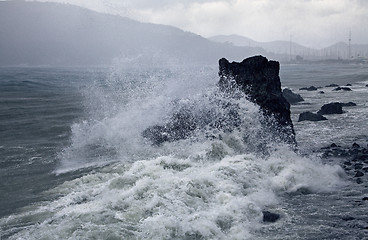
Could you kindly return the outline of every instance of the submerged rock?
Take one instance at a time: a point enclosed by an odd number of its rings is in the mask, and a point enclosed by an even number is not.
[[[274,213],[267,211],[262,211],[263,215],[263,222],[268,222],[273,223],[277,221],[280,217],[280,214]]]
[[[348,87],[338,87],[332,90],[335,91],[342,91],[340,90],[347,91],[352,91],[352,89]]]
[[[279,74],[279,63],[275,61],[270,61],[266,58],[262,56],[255,56],[246,59],[241,62],[230,62],[224,58],[219,60],[219,73],[220,79],[218,83],[219,90],[226,95],[230,99],[235,98],[239,98],[239,90],[246,95],[249,100],[259,105],[261,110],[266,117],[263,124],[276,138],[287,143],[296,144],[294,128],[290,116],[290,105],[282,95]],[[173,141],[188,138],[196,129],[208,126],[219,129],[229,131],[239,126],[241,120],[238,111],[239,106],[232,104],[231,100],[222,104],[224,114],[220,116],[212,113],[194,113],[189,109],[179,110],[167,123],[150,127],[143,131],[142,135],[146,138],[150,139],[154,144],[160,144],[167,141]]]
[[[282,91],[282,96],[291,104],[296,104],[296,103],[304,101],[304,100],[299,94],[293,93],[289,88],[288,90],[287,88]]]
[[[355,220],[355,218],[351,216],[342,216],[341,219],[345,221],[350,221]]]
[[[312,91],[316,91],[318,88],[314,86],[309,86],[311,87],[305,87],[298,89],[301,90]]]
[[[364,176],[364,173],[360,171],[356,171],[356,173],[354,177],[360,177]]]
[[[332,83],[332,84],[327,85],[324,87],[339,87],[339,85],[337,84]]]
[[[343,113],[342,108],[342,104],[338,102],[333,102],[335,103],[331,103],[323,105],[319,111],[317,113],[322,115],[327,114],[341,114]]]
[[[322,115],[318,113],[317,114],[307,111],[308,112],[304,112],[299,115],[299,117],[298,122],[305,121],[320,121],[327,120],[327,118]]]
[[[342,107],[348,107],[357,106],[357,104],[353,102],[349,102],[347,103],[341,103]]]

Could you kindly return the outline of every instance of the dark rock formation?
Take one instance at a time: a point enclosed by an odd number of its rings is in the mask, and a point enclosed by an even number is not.
[[[338,87],[332,90],[335,91],[342,91],[340,90],[347,91],[352,91],[351,88],[347,87]]]
[[[324,86],[326,87],[339,87],[339,85],[337,84],[333,84],[335,83]]]
[[[314,86],[309,86],[311,87],[305,87],[298,89],[301,90],[312,91],[316,91],[318,88]]]
[[[299,94],[293,93],[289,88],[288,90],[287,88],[282,91],[282,96],[291,104],[296,104],[296,103],[304,101],[304,100]]]
[[[273,61],[268,61],[264,56],[255,56],[246,59],[239,63],[235,62],[229,63],[229,61],[224,58],[220,59],[219,64],[219,73],[220,77],[219,86],[220,90],[224,92],[232,92],[236,89],[239,89],[247,95],[251,101],[259,105],[261,109],[268,118],[272,118],[276,120],[277,125],[266,123],[267,124],[271,124],[273,133],[283,140],[282,141],[295,144],[295,134],[290,115],[290,105],[282,95],[281,88],[281,84],[279,76],[279,71],[280,67],[279,62]]]
[[[346,86],[352,86],[352,84],[346,84]]]
[[[318,92],[321,94],[325,94],[325,92],[323,91]]]
[[[327,120],[327,118],[326,118],[322,115],[318,113],[317,114],[307,111],[309,112],[304,112],[299,115],[299,117],[298,122],[305,121],[320,121]]]
[[[287,143],[296,144],[294,128],[290,116],[290,105],[282,95],[279,74],[279,63],[275,61],[268,61],[264,56],[255,56],[246,59],[239,63],[235,62],[230,63],[229,61],[223,58],[219,60],[219,73],[220,79],[218,83],[219,90],[229,98],[229,102],[221,103],[224,114],[220,115],[210,111],[208,112],[194,113],[190,108],[180,109],[164,124],[150,127],[143,131],[142,135],[150,140],[155,144],[160,144],[167,141],[173,141],[188,138],[195,130],[208,126],[226,131],[230,131],[239,126],[241,120],[238,113],[238,106],[232,103],[231,99],[240,97],[238,93],[245,93],[249,100],[259,105],[265,116],[264,125],[275,138]]]
[[[331,103],[323,105],[319,111],[317,113],[322,115],[327,114],[341,114],[343,113],[342,108],[342,104],[337,102],[333,102],[335,103]]]
[[[342,107],[350,107],[357,106],[357,104],[352,102],[347,102],[349,103],[341,103]]]
[[[263,215],[263,222],[268,222],[273,223],[277,221],[280,217],[280,215],[276,213],[274,213],[267,211],[262,211]]]

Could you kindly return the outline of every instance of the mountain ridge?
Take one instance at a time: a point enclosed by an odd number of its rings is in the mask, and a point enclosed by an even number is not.
[[[267,54],[262,48],[255,48],[232,46],[225,44],[213,42],[196,34],[184,31],[175,27],[149,23],[143,23],[124,17],[97,12],[69,4],[42,2],[2,1],[0,5],[0,57],[0,66],[19,65],[59,65],[63,66],[98,65],[110,65],[114,60],[129,59],[136,59],[140,63],[145,61],[149,64],[162,61],[173,62],[200,63],[212,63],[217,64],[217,60],[224,56],[236,60],[240,60],[246,57],[257,54]]]
[[[307,59],[313,60],[317,60],[323,58],[341,58],[348,59],[349,47],[347,43],[342,42],[338,42],[327,47],[319,49],[314,48],[310,48],[294,42],[278,40],[276,41],[262,42],[256,41],[250,38],[239,35],[234,34],[230,35],[218,35],[207,38],[212,41],[217,42],[227,43],[236,46],[260,47],[273,54],[282,55],[287,58],[291,55],[294,57],[298,55],[302,56]],[[351,44],[351,57],[355,58],[362,57],[368,57],[368,44]]]

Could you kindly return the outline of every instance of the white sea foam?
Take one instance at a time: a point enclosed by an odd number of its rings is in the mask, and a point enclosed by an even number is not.
[[[116,238],[149,239],[198,239],[202,237],[206,239],[251,239],[251,233],[260,226],[262,219],[262,210],[278,206],[278,195],[304,188],[315,192],[332,190],[342,184],[339,176],[341,169],[335,166],[323,165],[317,161],[301,157],[288,149],[282,148],[275,151],[268,157],[260,157],[253,154],[242,154],[225,157],[219,160],[180,159],[168,155],[148,160],[137,161],[131,164],[117,163],[99,170],[99,171],[65,183],[47,193],[62,195],[59,199],[17,216],[12,216],[7,219],[7,224],[27,218],[39,223],[26,228],[17,234],[12,239],[35,239],[60,238],[65,239]]]

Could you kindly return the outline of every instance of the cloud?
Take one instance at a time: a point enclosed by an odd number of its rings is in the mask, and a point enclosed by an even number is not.
[[[363,43],[368,41],[368,31],[367,27],[368,17],[368,0],[284,0],[280,1],[270,0],[127,0],[123,1],[115,0],[49,0],[56,2],[65,2],[78,5],[99,11],[123,15],[140,21],[171,25],[208,37],[219,34],[234,34],[243,35],[259,41],[289,40],[290,36],[296,41],[309,46],[322,47],[340,41],[346,41],[350,30],[353,34],[353,41]]]
[[[180,1],[166,8],[136,9],[135,14],[145,21],[157,23],[171,24],[186,30],[191,31],[206,36],[210,36],[218,34],[239,34],[263,41],[280,40],[288,40],[292,34],[294,40],[298,41],[306,45],[320,47],[340,41],[346,40],[350,29],[356,33],[356,40],[362,42],[367,41],[366,23],[368,19],[367,3],[362,1],[354,0],[285,0],[281,1],[267,0],[232,0],[228,1],[193,1],[189,4],[181,4]]]

